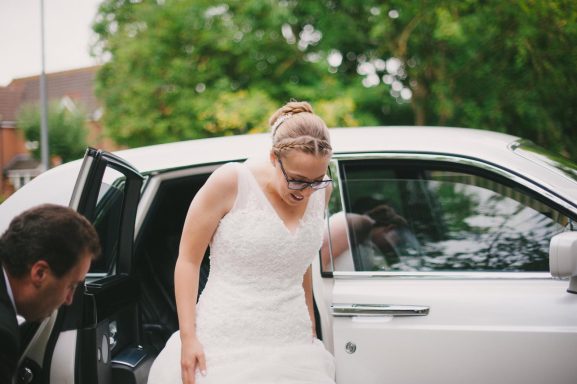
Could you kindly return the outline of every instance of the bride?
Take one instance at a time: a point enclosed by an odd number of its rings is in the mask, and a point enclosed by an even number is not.
[[[215,171],[196,195],[189,208],[183,230],[175,272],[175,289],[180,330],[173,334],[151,368],[148,384],[182,383],[186,384],[233,383],[334,383],[334,359],[316,337],[312,293],[311,263],[321,247],[325,207],[331,192],[331,180],[325,176],[332,151],[327,127],[306,102],[290,102],[271,115],[272,146],[268,159],[226,164]],[[197,296],[200,264],[206,249],[210,245],[210,276],[197,304],[193,299]]]

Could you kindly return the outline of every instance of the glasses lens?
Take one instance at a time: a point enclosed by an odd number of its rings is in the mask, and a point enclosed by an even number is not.
[[[288,188],[292,190],[302,190],[306,188],[307,188],[308,184],[309,183],[293,181],[288,181]]]
[[[321,180],[323,181],[308,182],[292,181],[288,181],[288,188],[292,190],[302,190],[310,186],[312,188],[316,190],[317,189],[322,189],[328,187],[332,182],[332,180]]]
[[[329,180],[321,180],[323,181],[319,181],[311,183],[311,187],[314,189],[322,189],[328,187],[331,183],[333,181]]]

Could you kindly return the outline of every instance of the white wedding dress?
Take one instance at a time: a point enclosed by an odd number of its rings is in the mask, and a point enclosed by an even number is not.
[[[317,254],[322,241],[325,192],[321,190],[314,193],[310,197],[303,217],[294,231],[289,230],[276,212],[247,166],[241,162],[224,165],[237,167],[238,189],[235,203],[230,212],[222,218],[211,242],[210,275],[197,305],[197,335],[204,349],[207,365],[206,377],[196,373],[196,384],[257,383],[308,383],[313,384],[334,383],[334,359],[319,340],[312,337],[312,328],[302,285],[303,275]],[[164,384],[181,383],[180,355],[181,351],[180,336],[178,331],[172,335],[152,366],[148,384]]]

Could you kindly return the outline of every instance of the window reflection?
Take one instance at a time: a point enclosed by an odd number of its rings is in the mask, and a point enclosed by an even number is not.
[[[92,263],[90,273],[109,274],[113,272],[113,265],[117,257],[122,208],[125,196],[125,177],[122,173],[107,167],[99,191],[93,224],[98,232],[102,248],[102,256],[97,260]]]
[[[520,189],[477,175],[451,171],[408,168],[383,170],[382,167],[345,167],[347,179],[343,184],[345,209],[331,215],[329,222],[335,267],[337,271],[548,271],[548,248],[551,237],[565,230],[570,222],[569,218]]]

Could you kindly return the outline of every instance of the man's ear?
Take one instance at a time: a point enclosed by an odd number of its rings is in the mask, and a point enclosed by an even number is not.
[[[29,278],[30,276],[31,281],[35,287],[40,287],[47,278],[50,271],[50,267],[48,263],[44,260],[39,260],[32,265],[30,269],[30,273]]]

